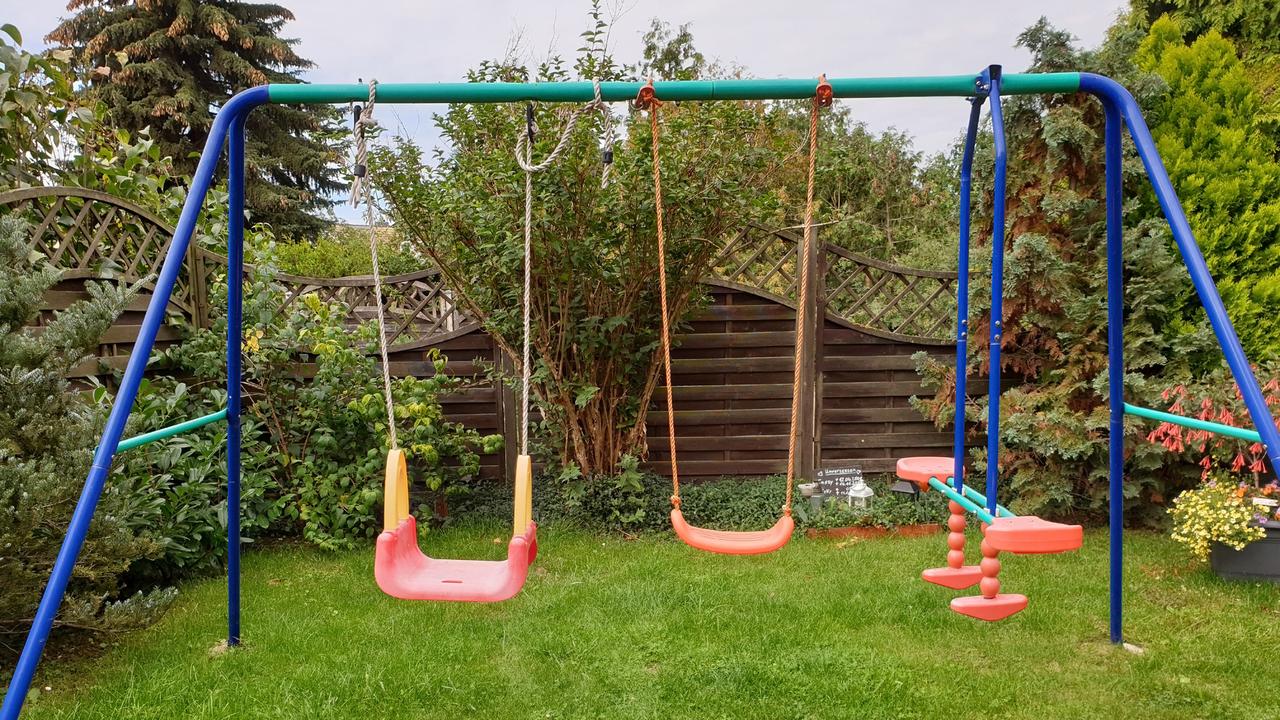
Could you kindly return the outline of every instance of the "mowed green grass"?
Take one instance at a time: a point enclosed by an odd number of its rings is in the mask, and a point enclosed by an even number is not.
[[[157,625],[128,637],[103,657],[46,666],[27,709],[29,718],[863,718],[1280,718],[1280,693],[1274,680],[1280,627],[1280,587],[1221,583],[1162,536],[1134,534],[1127,541],[1127,637],[1146,651],[1139,656],[1107,643],[1107,535],[1091,531],[1083,551],[1057,557],[1005,557],[1005,589],[1030,595],[1030,608],[1012,619],[989,625],[949,611],[950,591],[921,582],[918,571],[942,561],[945,536],[845,543],[799,539],[769,557],[725,557],[703,553],[659,537],[634,541],[553,527],[543,531],[537,568],[519,597],[497,605],[408,603],[383,596],[372,581],[372,550],[334,554],[294,546],[250,553],[244,572],[244,647],[227,652],[216,649],[224,632],[225,585],[213,579],[185,586],[176,605]],[[436,532],[425,549],[439,556],[497,557],[506,550],[495,527]]]

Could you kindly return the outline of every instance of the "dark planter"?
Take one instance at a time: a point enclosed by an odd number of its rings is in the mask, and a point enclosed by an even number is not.
[[[1225,579],[1262,581],[1280,584],[1280,522],[1266,521],[1262,524],[1266,531],[1266,537],[1246,545],[1243,549],[1238,551],[1222,545],[1216,545],[1211,549],[1210,564],[1215,573]]]

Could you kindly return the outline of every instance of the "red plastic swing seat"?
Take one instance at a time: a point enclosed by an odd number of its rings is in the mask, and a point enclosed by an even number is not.
[[[425,555],[417,545],[416,519],[409,515],[394,529],[382,533],[377,540],[375,558],[375,578],[378,585],[386,594],[400,599],[471,602],[496,602],[508,599],[519,593],[527,578],[529,567],[537,555],[536,525],[531,522],[524,534],[513,536],[509,542],[507,559],[495,561],[438,559]]]
[[[679,509],[673,509],[670,514],[673,528],[680,539],[690,546],[702,550],[724,554],[743,555],[762,554],[772,552],[787,544],[794,531],[794,521],[790,515],[783,515],[771,528],[761,531],[730,531],[714,530],[696,527],[687,523]]]

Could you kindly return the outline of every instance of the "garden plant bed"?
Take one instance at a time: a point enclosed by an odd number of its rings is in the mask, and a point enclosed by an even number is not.
[[[894,536],[909,538],[921,537],[941,532],[943,526],[939,523],[926,523],[893,527],[863,526],[855,526],[823,529],[811,528],[805,531],[806,538],[815,539],[852,538],[867,539],[876,539]]]

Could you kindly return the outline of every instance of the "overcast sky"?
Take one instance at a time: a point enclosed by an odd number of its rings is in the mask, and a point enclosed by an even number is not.
[[[739,64],[756,77],[869,76],[963,73],[997,62],[1011,72],[1026,69],[1028,53],[1014,46],[1017,35],[1041,16],[1074,34],[1084,46],[1098,45],[1125,0],[986,0],[982,3],[947,0],[606,0],[606,6],[620,12],[609,42],[619,59],[630,63],[640,55],[640,37],[652,17],[690,25],[698,48],[708,57]],[[419,0],[274,0],[294,11],[296,21],[285,26],[285,36],[301,38],[299,53],[318,64],[305,78],[315,82],[348,82],[375,77],[380,81],[455,81],[482,60],[502,57],[518,36],[523,56],[536,60],[553,52],[571,56],[586,25],[587,0],[474,0],[470,2]],[[945,149],[963,128],[968,108],[960,99],[852,100],[855,115],[877,131],[894,127],[913,135],[918,150],[933,152]],[[1,0],[0,21],[18,24],[29,47],[36,48],[65,12],[65,0]],[[428,106],[379,106],[380,121],[429,145],[437,141]]]

